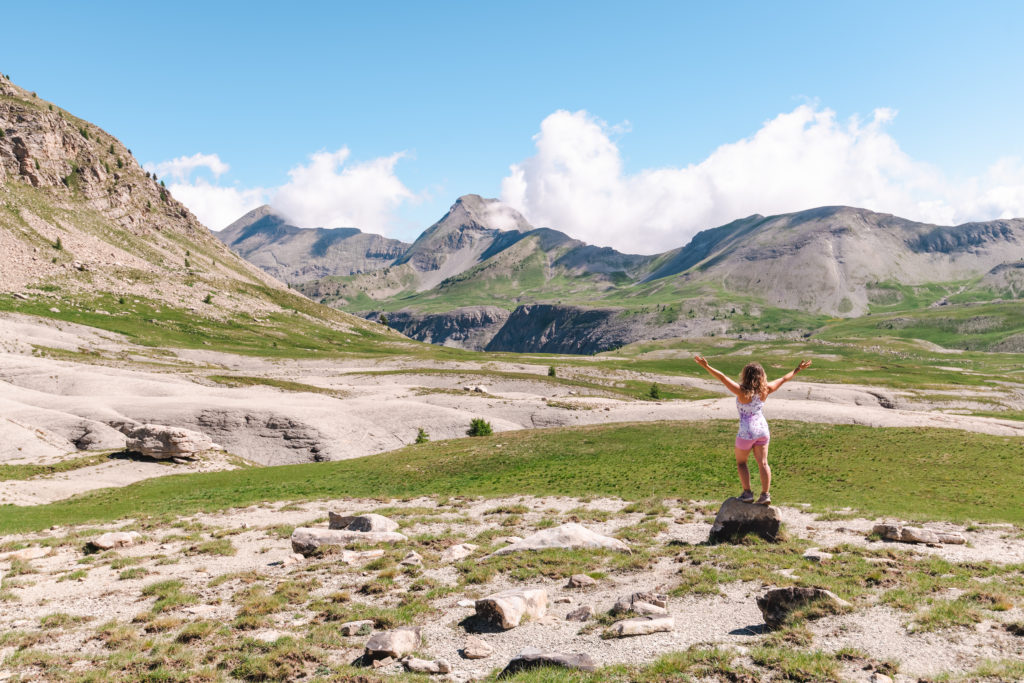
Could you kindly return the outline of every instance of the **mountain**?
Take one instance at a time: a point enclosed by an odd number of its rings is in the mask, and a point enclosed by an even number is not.
[[[127,148],[110,134],[0,77],[0,252],[4,264],[0,271],[0,309],[70,320],[129,334],[137,338],[189,346],[224,344],[249,351],[300,344],[304,349],[352,339],[388,338],[378,325],[310,302],[258,268],[235,255],[209,232],[155,177],[142,169]]]
[[[290,224],[269,206],[265,205],[249,212],[215,235],[234,252],[275,277],[290,283],[302,282],[331,275],[348,275],[372,271],[388,265],[404,254],[411,245],[377,235],[363,233],[355,228],[325,228],[303,229]]]

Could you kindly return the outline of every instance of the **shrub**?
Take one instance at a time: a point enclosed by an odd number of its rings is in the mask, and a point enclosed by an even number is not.
[[[204,297],[203,303],[208,304],[212,304],[212,293],[208,293],[205,298]]]
[[[6,136],[6,135],[5,131],[1,128],[0,129],[0,139],[4,139]]]
[[[112,155],[116,152],[115,151],[113,143],[111,143],[108,148],[108,153]]]
[[[389,326],[389,321],[385,314],[381,314],[379,320],[380,324],[381,324],[385,326]]]
[[[553,366],[549,366],[547,373],[548,377],[556,377],[556,370],[555,366],[551,365]]]
[[[82,128],[79,128],[80,133],[85,139],[89,139],[89,134],[88,130],[84,127],[80,127]]]
[[[649,396],[651,399],[658,400],[661,398],[660,390],[657,383],[653,383],[649,390]]]
[[[418,432],[415,441],[416,444],[420,444],[429,442],[429,436],[427,432],[422,428],[418,428]]]
[[[122,169],[124,165],[123,162],[124,161],[120,158],[118,158],[116,164],[117,162],[117,167],[120,169]]]
[[[52,245],[55,250],[61,251],[63,250],[63,246],[62,241],[60,237],[58,237],[56,241]]]
[[[487,421],[482,418],[473,418],[469,428],[466,432],[468,436],[474,437],[479,436],[487,436],[493,433],[492,425]]]

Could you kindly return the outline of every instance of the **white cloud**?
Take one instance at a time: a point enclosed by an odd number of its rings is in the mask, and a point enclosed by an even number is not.
[[[230,170],[230,166],[222,161],[217,154],[207,154],[197,153],[189,157],[182,156],[175,159],[154,164],[148,163],[144,165],[145,170],[156,173],[158,177],[166,177],[179,182],[186,182],[191,175],[196,169],[207,168],[215,178]]]
[[[365,162],[346,165],[350,152],[346,146],[335,152],[319,152],[312,155],[308,165],[295,167],[289,173],[290,181],[275,190],[269,203],[301,227],[327,227],[350,226],[372,232],[385,233],[391,225],[394,210],[405,201],[414,200],[415,196],[396,176],[394,166],[403,155],[399,153]]]
[[[322,151],[311,155],[308,164],[295,166],[288,172],[289,181],[281,186],[268,188],[244,188],[220,185],[202,178],[193,179],[191,174],[200,169],[208,169],[216,179],[230,168],[215,154],[198,154],[158,163],[146,163],[145,168],[172,179],[168,187],[173,196],[190,208],[205,225],[214,230],[221,230],[253,208],[269,203],[300,227],[330,227],[353,226],[366,231],[384,233],[391,227],[395,210],[404,202],[418,199],[395,174],[395,166],[402,153],[358,163],[347,163],[351,152],[344,147],[335,152]]]
[[[585,241],[629,252],[651,253],[681,246],[697,231],[755,213],[776,214],[825,205],[844,204],[897,214],[903,217],[946,224],[1024,214],[1024,168],[1019,160],[1007,159],[994,164],[984,176],[956,183],[928,164],[910,158],[883,129],[896,115],[891,109],[877,109],[866,123],[855,117],[843,122],[829,109],[804,104],[765,123],[753,136],[721,146],[700,163],[681,168],[646,169],[631,175],[624,172],[620,152],[610,136],[620,132],[584,111],[557,111],[545,119],[535,139],[537,154],[512,167],[502,183],[502,200],[521,211],[533,224],[554,227]]]

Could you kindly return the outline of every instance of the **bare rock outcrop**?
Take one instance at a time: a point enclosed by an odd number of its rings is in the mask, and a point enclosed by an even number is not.
[[[152,424],[121,423],[117,428],[127,437],[126,450],[159,460],[175,458],[193,458],[205,452],[222,448],[203,433],[183,428]]]
[[[556,527],[542,530],[496,551],[492,555],[502,555],[517,552],[558,548],[569,549],[578,549],[582,548],[593,549],[607,549],[630,553],[629,547],[621,540],[599,534],[577,523],[567,523]]]

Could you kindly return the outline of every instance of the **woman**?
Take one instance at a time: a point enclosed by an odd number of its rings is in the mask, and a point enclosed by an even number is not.
[[[697,355],[695,361],[721,382],[735,395],[740,418],[740,424],[735,443],[735,454],[739,476],[743,489],[739,499],[743,502],[754,502],[747,462],[752,450],[759,469],[762,492],[756,504],[770,505],[771,469],[767,461],[770,432],[762,410],[768,395],[776,391],[799,372],[812,364],[810,360],[802,360],[797,367],[779,379],[769,382],[762,366],[758,363],[751,363],[744,367],[738,383],[711,366],[703,356]]]

